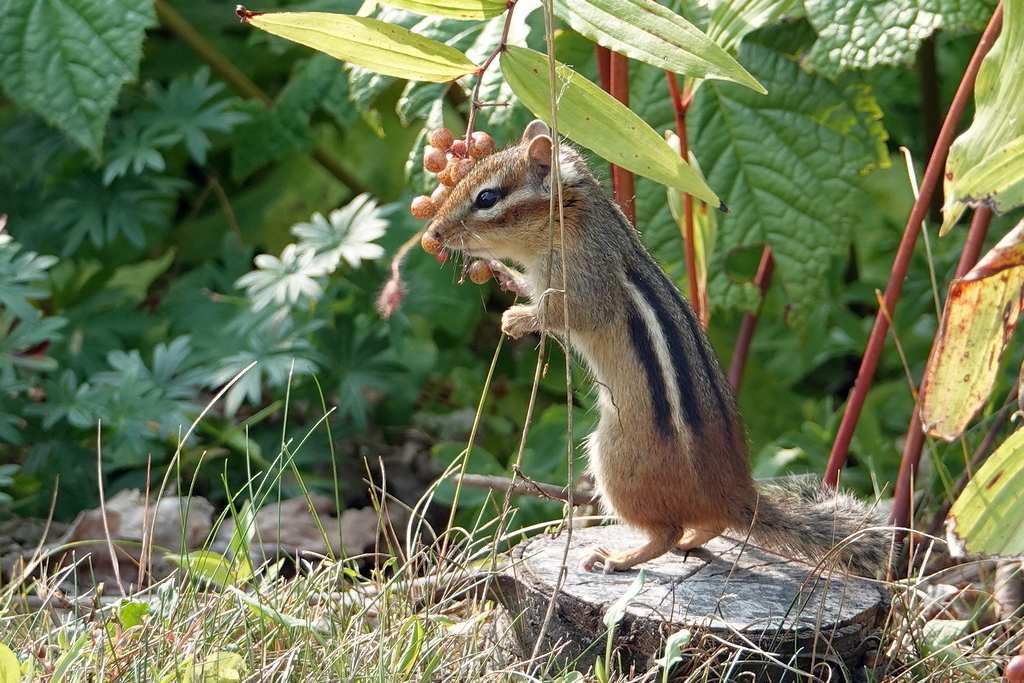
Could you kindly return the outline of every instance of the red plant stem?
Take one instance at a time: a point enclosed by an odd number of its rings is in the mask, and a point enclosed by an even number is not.
[[[913,485],[923,448],[925,435],[920,409],[916,406],[911,419],[896,485],[890,522],[900,529],[897,533],[897,542],[901,542],[912,520],[911,508]],[[975,266],[986,236],[992,214],[991,210],[983,207],[975,211],[963,252],[957,268],[956,278],[961,278]],[[936,336],[924,374],[932,362],[938,337]]]
[[[683,232],[685,264],[689,289],[690,303],[705,330],[708,324],[708,312],[699,286],[695,255],[693,197],[688,193],[682,193],[684,228]],[[680,154],[684,160],[689,160],[688,138],[686,122],[686,114],[691,100],[691,92],[687,92],[685,97],[681,95],[676,73],[665,71],[675,118],[680,147]]]
[[[635,204],[635,187],[633,173],[623,168],[612,164],[610,168],[615,199],[631,224],[635,226],[637,222]],[[629,107],[629,67],[628,58],[624,55],[611,51],[609,55],[610,93],[616,99],[625,106]]]
[[[754,284],[760,289],[760,302],[756,312],[749,312],[744,314],[738,334],[729,369],[729,380],[734,390],[738,391],[740,386],[753,335],[757,325],[764,304],[765,298],[773,273],[775,264],[770,245],[764,245]]]
[[[918,196],[914,204],[895,258],[883,299],[883,306],[879,309],[854,386],[850,394],[847,407],[838,430],[825,473],[823,486],[837,486],[840,470],[845,462],[853,434],[880,358],[889,327],[887,317],[894,315],[899,296],[921,227],[934,191],[942,174],[948,152],[953,140],[956,128],[971,98],[979,66],[999,33],[1002,23],[1002,4],[995,11],[976,48],[948,112],[924,175]],[[903,492],[909,492],[909,483],[903,483]]]
[[[595,43],[594,47],[599,79],[599,86],[606,92],[611,92],[611,79],[610,68],[611,50]]]
[[[992,214],[992,210],[984,205],[976,209],[973,217],[971,226],[964,246],[955,276],[958,279],[964,277],[978,262],[987,233]]]

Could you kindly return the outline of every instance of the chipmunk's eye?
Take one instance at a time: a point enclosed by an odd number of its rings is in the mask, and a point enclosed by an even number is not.
[[[475,207],[479,209],[488,209],[494,206],[500,198],[500,196],[498,192],[492,189],[485,189],[478,194],[475,201]]]

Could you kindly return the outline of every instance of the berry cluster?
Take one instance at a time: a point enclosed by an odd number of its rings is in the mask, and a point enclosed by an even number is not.
[[[463,178],[473,166],[474,160],[482,158],[494,152],[495,146],[494,140],[487,133],[480,131],[473,132],[468,141],[455,138],[451,131],[445,128],[440,128],[430,132],[428,137],[429,145],[424,152],[423,163],[425,170],[437,174],[439,185],[430,196],[422,195],[413,199],[410,208],[413,216],[420,219],[429,219],[443,202],[451,188]]]

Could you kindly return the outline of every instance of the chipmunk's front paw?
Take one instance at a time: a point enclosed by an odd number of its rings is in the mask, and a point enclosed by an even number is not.
[[[629,569],[629,566],[623,566],[616,560],[615,556],[602,547],[598,546],[584,552],[578,561],[578,565],[581,570],[589,572],[598,564],[603,565],[603,572],[608,574],[627,569]]]
[[[531,288],[523,275],[514,269],[510,268],[500,261],[489,259],[487,263],[491,270],[493,276],[503,290],[512,292],[518,296],[530,297],[532,294]]]
[[[535,310],[532,306],[515,305],[506,310],[503,314],[502,319],[502,330],[506,335],[517,339],[528,333],[539,330],[539,324]]]

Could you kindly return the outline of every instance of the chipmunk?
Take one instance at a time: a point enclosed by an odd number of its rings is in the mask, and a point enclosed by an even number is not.
[[[548,127],[538,119],[527,127],[520,143],[479,161],[442,201],[425,235],[441,245],[487,261],[499,281],[514,292],[529,297],[531,304],[515,304],[503,313],[502,331],[515,339],[541,329],[565,339],[590,367],[598,389],[599,421],[588,442],[590,467],[603,502],[621,521],[646,533],[646,545],[613,555],[598,547],[585,553],[579,564],[587,572],[600,563],[606,573],[626,570],[676,549],[691,550],[730,529],[762,546],[818,561],[832,553],[855,573],[871,575],[886,565],[890,539],[874,530],[846,538],[879,522],[864,504],[851,497],[830,492],[756,489],[749,470],[745,433],[732,390],[693,311],[674,284],[644,248],[635,229],[601,187],[579,152],[563,143],[559,153],[564,234],[556,224],[552,233],[549,217],[553,144]],[[523,273],[503,264],[504,259],[522,265]]]

